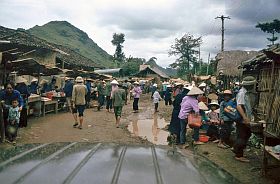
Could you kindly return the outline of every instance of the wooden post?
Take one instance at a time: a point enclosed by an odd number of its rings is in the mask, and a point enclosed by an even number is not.
[[[1,140],[2,143],[5,142],[5,129],[4,122],[3,111],[3,107],[1,103],[0,105],[0,126]]]
[[[64,67],[65,63],[64,65],[64,60],[60,60],[62,61],[61,65],[62,64],[61,68],[64,69],[65,65]]]

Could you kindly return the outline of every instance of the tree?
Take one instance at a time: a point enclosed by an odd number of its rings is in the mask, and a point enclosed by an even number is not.
[[[125,58],[125,56],[122,50],[123,46],[121,45],[124,43],[125,39],[124,37],[126,36],[122,33],[116,34],[118,33],[114,33],[113,36],[113,40],[111,41],[114,46],[116,46],[115,54],[114,55],[114,59],[120,62],[123,62]]]
[[[140,65],[144,64],[147,61],[143,58],[134,58],[130,56],[125,63],[122,63],[121,67],[123,70],[123,74],[126,76],[130,76],[137,73],[138,71],[139,73],[139,69]]]
[[[169,56],[173,55],[175,56],[179,56],[174,63],[171,64],[170,67],[179,69],[178,70],[178,76],[183,76],[187,74],[191,74],[192,73],[191,69],[195,70],[196,65],[198,60],[197,55],[199,51],[195,49],[200,46],[202,42],[202,38],[200,37],[196,38],[192,35],[188,34],[185,34],[182,38],[178,39],[177,37],[175,40],[175,44],[171,46],[171,50],[169,52]]]
[[[214,66],[211,62],[210,64],[206,63],[202,63],[200,71],[199,70],[200,75],[213,75],[214,73]],[[208,73],[207,71],[208,69]]]
[[[270,33],[272,34],[272,37],[271,38],[267,38],[272,44],[273,46],[274,44],[274,42],[279,38],[275,36],[275,33],[280,33],[280,20],[276,19],[275,18],[272,22],[260,23],[259,22],[256,26],[256,28],[260,28],[263,32]]]

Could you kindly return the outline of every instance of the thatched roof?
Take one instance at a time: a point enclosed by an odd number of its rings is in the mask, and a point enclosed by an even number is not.
[[[81,55],[65,46],[50,43],[33,35],[32,35],[25,31],[22,31],[10,29],[0,26],[0,40],[3,40],[10,41],[10,44],[16,44],[25,45],[29,47],[49,49],[54,51],[57,52],[57,58],[65,63],[65,66],[67,66],[71,68],[73,67],[84,68],[105,68],[97,64],[93,61]]]
[[[238,67],[242,62],[254,57],[255,56],[256,56],[258,52],[256,51],[241,51],[237,50],[235,51],[224,51],[220,53],[218,53],[216,57],[217,63],[217,72],[219,73],[223,73],[224,75],[231,76],[239,76],[240,74]]]
[[[159,69],[155,67],[150,67],[148,64],[145,68],[138,72],[135,76],[143,76],[148,73],[153,73],[158,75],[162,78],[167,79],[171,78],[170,77]]]
[[[258,52],[258,54],[254,57],[241,63],[240,68],[243,68],[244,71],[253,70],[254,70],[257,68],[262,66],[262,65],[271,63],[273,61],[273,57],[278,56],[279,59],[280,55],[280,44],[276,44],[266,49],[264,49]]]
[[[56,67],[52,67],[39,64],[37,61],[32,58],[27,58],[25,59],[15,60],[10,62],[11,66],[11,69],[12,67],[14,71],[17,71],[19,75],[32,75],[34,76],[43,75],[47,76],[60,74],[64,72],[60,69]]]

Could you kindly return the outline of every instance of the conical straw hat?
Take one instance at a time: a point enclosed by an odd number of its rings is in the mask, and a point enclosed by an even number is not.
[[[111,84],[115,84],[118,85],[119,83],[115,80],[114,79],[111,83]]]
[[[194,95],[199,95],[205,93],[203,91],[198,88],[199,87],[194,86],[188,93],[187,95],[189,96]]]
[[[208,109],[208,107],[206,106],[204,102],[199,102],[198,105],[199,109],[202,110],[207,111]]]
[[[218,100],[218,96],[214,93],[210,93],[208,96],[209,99],[212,100]]]

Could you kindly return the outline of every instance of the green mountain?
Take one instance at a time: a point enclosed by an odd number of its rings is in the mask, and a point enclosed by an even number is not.
[[[89,59],[102,66],[109,68],[114,66],[113,59],[111,55],[110,55],[96,44],[85,32],[77,28],[68,22],[66,21],[52,21],[42,26],[37,25],[31,29],[27,30],[30,34],[34,35],[51,43],[65,46],[75,51],[85,57]]]

